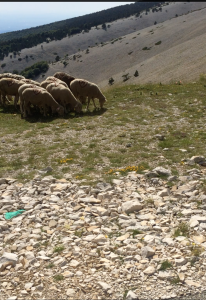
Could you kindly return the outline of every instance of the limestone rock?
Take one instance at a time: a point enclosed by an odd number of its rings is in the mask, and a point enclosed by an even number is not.
[[[127,213],[132,213],[136,211],[138,211],[142,209],[142,207],[141,203],[137,200],[133,200],[129,201],[126,201],[126,202],[122,204],[122,211],[126,212]]]

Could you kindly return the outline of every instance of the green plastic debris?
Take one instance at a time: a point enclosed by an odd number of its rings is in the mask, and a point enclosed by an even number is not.
[[[9,212],[5,213],[5,219],[7,219],[7,220],[19,215],[20,214],[21,214],[26,210],[17,210],[19,211]]]

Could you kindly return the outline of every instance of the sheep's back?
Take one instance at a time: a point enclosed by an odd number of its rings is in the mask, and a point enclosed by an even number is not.
[[[75,78],[67,73],[63,72],[56,72],[53,76],[58,79],[61,80],[66,83],[69,88],[70,88],[70,85],[73,80],[75,80]]]

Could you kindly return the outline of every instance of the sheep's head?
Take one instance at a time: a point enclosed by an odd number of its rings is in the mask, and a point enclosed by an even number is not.
[[[82,104],[80,102],[76,104],[75,109],[76,112],[79,113],[82,111]]]
[[[59,116],[63,116],[64,114],[64,108],[61,106],[60,106],[56,109],[56,113],[57,112]]]
[[[107,101],[105,97],[104,96],[100,98],[99,97],[100,108],[102,108],[104,103]]]

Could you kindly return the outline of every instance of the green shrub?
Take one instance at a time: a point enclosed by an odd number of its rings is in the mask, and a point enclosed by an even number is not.
[[[29,67],[25,68],[20,74],[24,76],[24,77],[28,79],[32,79],[41,74],[42,73],[46,73],[49,68],[49,66],[47,62],[45,61],[42,61],[38,62]]]
[[[189,235],[189,227],[187,223],[183,222],[181,222],[175,230],[173,235],[174,237],[183,236],[188,237]]]
[[[161,41],[157,41],[159,42],[155,43],[155,45],[160,45],[161,43]]]
[[[114,79],[111,77],[109,80],[109,84],[112,85],[114,83]]]
[[[172,268],[172,264],[167,260],[162,262],[159,270],[162,271],[164,271],[169,268]]]

